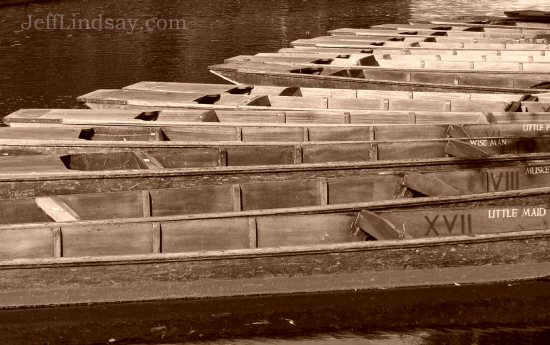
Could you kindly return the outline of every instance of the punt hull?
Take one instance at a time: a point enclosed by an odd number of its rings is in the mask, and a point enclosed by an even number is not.
[[[253,84],[262,85],[285,86],[290,85],[300,87],[350,89],[361,89],[407,91],[448,92],[468,92],[491,93],[517,93],[522,94],[543,93],[548,90],[532,88],[525,86],[512,87],[502,86],[463,85],[428,82],[419,82],[387,80],[366,79],[323,75],[311,75],[249,70],[236,68],[217,66],[211,66],[210,71],[217,76],[225,80],[235,84]],[[432,81],[437,78],[431,77]],[[505,83],[509,84],[509,80]]]
[[[43,344],[45,340],[57,341],[62,338],[65,344],[91,344],[105,342],[110,339],[140,341],[181,341],[224,337],[259,336],[352,329],[388,329],[404,327],[463,327],[497,325],[547,324],[550,295],[548,290],[550,234],[545,232],[517,235],[510,234],[496,238],[475,238],[444,240],[430,243],[373,245],[366,243],[347,247],[256,253],[179,256],[164,259],[152,257],[99,260],[92,258],[71,261],[25,262],[0,265],[3,278],[0,296],[1,335],[10,344]]]

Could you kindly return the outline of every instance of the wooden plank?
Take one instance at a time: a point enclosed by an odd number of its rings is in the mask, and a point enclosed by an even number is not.
[[[231,212],[236,210],[238,201],[233,193],[238,191],[231,185],[209,185],[195,188],[176,188],[153,190],[150,191],[153,216],[165,216],[202,213]]]
[[[397,240],[404,239],[405,234],[399,231],[390,221],[379,215],[373,212],[367,210],[363,210],[358,213],[357,225],[360,229],[371,237],[377,240]]]
[[[417,192],[419,192],[427,196],[448,196],[464,194],[460,190],[435,176],[431,175],[425,175],[421,173],[416,173],[413,172],[405,174],[404,179],[404,184],[409,188]]]
[[[23,258],[47,258],[52,257],[53,250],[52,245],[53,241],[51,228],[31,228],[33,229],[7,230],[0,231],[0,260],[9,260]]]
[[[258,239],[257,224],[256,217],[249,217],[248,220],[249,228],[249,232],[250,248],[258,248]]]
[[[78,257],[87,256],[149,254],[153,247],[152,241],[151,224],[147,222],[141,223],[129,223],[114,224],[67,225],[63,226],[63,251],[64,257]]]
[[[80,219],[79,215],[68,205],[57,197],[39,197],[35,199],[36,204],[50,217],[56,222],[67,222],[76,221]]]
[[[161,223],[157,222],[153,222],[155,223],[152,223],[151,231],[152,241],[152,253],[162,253],[162,230]]]
[[[57,227],[52,229],[52,256],[58,258],[63,256],[63,248],[62,235],[62,231],[60,227]]]
[[[355,215],[351,213],[347,214],[327,214],[305,215],[289,215],[261,217],[257,218],[258,234],[258,248],[288,246],[352,242],[356,240],[350,230],[355,219]]]
[[[143,217],[150,217],[152,216],[151,203],[151,197],[149,191],[143,191],[141,192],[142,198],[142,207]]]
[[[19,156],[0,156],[0,173],[15,173],[22,172],[20,173],[28,172],[30,166],[32,166],[34,171],[39,172],[54,172],[67,171],[67,169],[59,157],[51,155],[23,155]]]
[[[241,186],[238,184],[234,184],[235,185],[232,185],[231,193],[232,191],[233,209],[235,211],[239,211],[243,210],[242,203],[242,195]]]
[[[144,151],[138,150],[133,151],[133,152],[144,164],[149,169],[161,169],[165,168],[163,166],[156,158]]]
[[[143,201],[141,192],[127,191],[122,192],[100,193],[57,195],[56,199],[68,205],[84,220],[112,219],[121,218],[135,218],[143,216]]]
[[[239,218],[209,219],[177,221],[168,221],[162,223],[163,242],[162,247],[164,253],[179,253],[193,251],[224,250],[239,249],[249,248],[251,244],[250,231],[250,225],[247,217]]]
[[[319,185],[317,180],[289,180],[291,181],[279,182],[251,183],[246,183],[241,185],[243,210],[269,209],[319,205]]]
[[[487,151],[463,141],[455,140],[449,140],[445,147],[445,153],[458,158],[462,158],[477,159],[489,157],[491,155]]]
[[[319,205],[328,205],[329,203],[329,197],[328,192],[329,192],[327,180],[323,178],[322,178],[318,180],[319,196]]]

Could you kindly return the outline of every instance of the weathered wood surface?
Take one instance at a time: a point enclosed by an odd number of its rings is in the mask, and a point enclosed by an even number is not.
[[[448,197],[441,199],[418,199],[406,202],[360,204],[338,209],[327,207],[311,221],[316,210],[310,208],[291,211],[286,215],[263,211],[220,215],[210,220],[202,216],[122,220],[64,223],[11,227],[2,241],[3,245],[13,241],[24,234],[29,247],[8,247],[10,251],[30,252],[31,243],[36,244],[32,251],[34,259],[13,259],[1,261],[0,303],[2,307],[17,308],[34,306],[170,299],[306,293],[350,290],[389,289],[420,286],[425,287],[458,284],[481,284],[546,278],[548,274],[549,232],[544,230],[548,215],[527,210],[542,210],[547,205],[549,189],[545,188],[480,196]],[[382,211],[390,211],[397,229],[443,237],[421,239],[351,243],[333,243],[328,231],[341,226],[346,233],[352,228],[358,211],[364,209],[389,216]],[[250,248],[250,217],[255,217],[258,246],[267,248]],[[314,226],[318,231],[317,244],[303,245],[308,226]],[[153,248],[153,239],[160,229],[161,247]],[[274,248],[274,241],[283,241],[292,247]],[[223,245],[227,250],[216,251],[207,244]],[[290,236],[292,227],[301,230],[301,236]],[[209,242],[203,237],[212,234],[217,241]],[[63,258],[53,258],[53,253],[61,254]],[[517,209],[518,217],[502,216],[514,214]],[[496,219],[492,218],[496,210],[500,210]],[[448,237],[450,227],[455,237]],[[424,216],[423,224],[415,223]],[[200,238],[190,235],[194,230]],[[61,232],[56,240],[51,236]],[[187,249],[194,253],[180,253]]]
[[[230,209],[214,209],[211,214],[178,215],[179,211],[155,215],[155,207],[151,208],[153,216],[142,218],[139,202],[135,203],[122,202],[125,208],[111,220],[99,220],[102,214],[113,212],[112,205],[117,199],[111,199],[111,205],[102,202],[92,203],[99,195],[67,195],[57,197],[78,213],[81,221],[28,224],[8,224],[0,227],[1,247],[1,260],[28,258],[50,258],[56,255],[67,257],[125,255],[245,249],[250,248],[270,248],[302,245],[307,246],[361,241],[364,233],[385,240],[397,237],[386,238],[388,231],[380,229],[390,226],[400,239],[454,236],[476,236],[482,234],[546,230],[550,214],[547,210],[550,188],[545,188],[455,196],[374,201],[369,203],[354,203],[307,207],[298,205],[292,208],[234,212]],[[360,221],[364,210],[383,220],[376,222]],[[159,202],[151,192],[151,205]],[[25,242],[21,244],[21,236],[25,236]],[[231,203],[223,202],[227,208]]]
[[[494,32],[510,32],[532,34],[534,33],[541,34],[547,33],[550,29],[550,25],[543,25],[539,27],[518,26],[516,22],[509,21],[509,25],[475,24],[468,25],[466,22],[461,23],[444,25],[444,24],[423,23],[419,22],[399,23],[388,23],[370,26],[370,28],[376,29],[393,30],[421,30],[444,31],[448,32],[473,31],[485,32],[489,33]],[[331,31],[327,31],[331,34],[355,34],[357,29],[344,28]]]
[[[387,52],[380,50],[373,51],[372,53],[362,53],[356,50],[349,52],[314,50],[287,49],[282,51],[271,53],[259,53],[253,56],[263,58],[276,59],[294,58],[307,59],[313,63],[322,63],[331,62],[331,64],[347,64],[348,66],[359,65],[362,59],[373,56],[377,59],[389,60],[394,62],[405,63],[412,60],[421,60],[445,62],[488,62],[541,63],[550,63],[550,56],[546,55],[529,53],[528,51],[521,54],[502,54],[500,55],[475,52],[470,53],[464,52],[455,55],[443,53],[437,54],[429,54],[426,52],[419,54],[416,52],[405,51]]]
[[[16,199],[16,209],[10,210],[12,200],[0,201],[0,209],[7,209],[0,220],[0,224],[31,223],[50,219],[57,222],[81,220],[161,216],[201,213],[209,213],[309,206],[319,206],[395,199],[416,195],[437,196],[458,195],[522,189],[547,186],[549,182],[550,161],[537,160],[533,165],[517,159],[512,166],[508,162],[490,167],[484,166],[474,168],[461,166],[449,167],[445,171],[440,166],[436,172],[426,168],[424,173],[413,169],[377,171],[361,176],[346,177],[289,179],[284,181],[277,180],[242,183],[220,183],[213,185],[205,184],[187,188],[152,189],[121,192],[62,195],[43,197],[32,199]],[[359,218],[369,222],[377,219],[365,214]],[[383,224],[388,223],[382,219],[377,222]],[[368,234],[377,238],[372,232]]]
[[[421,25],[399,24],[383,24],[374,26],[367,28],[358,28],[354,29],[348,28],[338,29],[327,31],[330,35],[339,37],[356,36],[371,36],[418,37],[433,37],[437,39],[444,38],[483,39],[492,39],[496,41],[500,39],[507,39],[512,42],[515,40],[532,39],[549,32],[543,29],[535,30],[523,30],[519,28],[507,28],[509,29],[499,28],[473,27]]]
[[[225,60],[225,63],[232,64],[242,64],[245,66],[251,63],[264,63],[288,66],[329,66],[352,67],[366,71],[390,69],[411,70],[452,71],[462,72],[463,71],[473,71],[481,73],[486,72],[517,72],[518,75],[526,75],[531,73],[550,74],[550,64],[546,62],[489,61],[446,61],[428,56],[402,55],[393,56],[389,55],[378,56],[372,55],[361,56],[354,58],[344,55],[343,57],[327,58],[320,59],[316,58],[288,56],[253,56],[241,55]]]
[[[217,141],[203,142],[181,141],[141,141],[47,140],[0,140],[0,152],[2,156],[4,173],[21,170],[22,161],[27,171],[33,172],[33,160],[38,159],[37,171],[43,170],[42,166],[47,165],[47,170],[61,171],[65,169],[93,171],[100,170],[206,167],[293,164],[353,161],[398,160],[410,157],[423,158],[442,158],[452,154],[468,157],[468,150],[454,150],[451,144],[456,141],[461,142],[461,146],[472,147],[470,151],[483,150],[486,156],[506,154],[521,154],[548,151],[550,138],[546,124],[531,124],[527,128],[521,124],[499,125],[419,125],[415,127],[402,126],[398,132],[393,125],[368,126],[334,131],[319,130],[303,131],[263,131],[244,132],[249,141]],[[289,136],[302,141],[285,141]],[[271,142],[254,140],[269,137]],[[476,159],[478,154],[469,156]],[[351,140],[342,141],[343,137]],[[238,137],[244,138],[241,132]],[[172,135],[173,131],[165,135]]]
[[[248,63],[246,64],[225,64],[210,66],[211,72],[226,80],[236,83],[263,84],[284,86],[289,85],[305,87],[346,88],[355,89],[404,90],[454,92],[465,92],[469,91],[489,93],[505,92],[510,93],[523,93],[546,92],[542,89],[537,89],[549,81],[546,75],[523,76],[509,72],[470,72],[406,70],[387,71],[383,70],[376,71],[357,68],[348,68],[324,66],[310,67],[306,65],[302,67],[294,67],[272,64]]]
[[[490,49],[468,49],[436,48],[428,48],[410,47],[406,48],[390,47],[386,45],[386,42],[380,42],[384,44],[375,47],[363,48],[358,47],[354,48],[350,47],[329,47],[303,46],[278,49],[278,53],[314,53],[347,54],[368,54],[381,55],[385,54],[398,55],[412,55],[417,56],[430,55],[451,56],[477,58],[484,55],[489,57],[502,56],[508,59],[512,59],[517,58],[520,62],[522,58],[532,56],[548,56],[550,51],[546,50],[512,50]]]
[[[506,190],[540,185],[548,173],[545,162],[550,159],[548,154],[526,154],[497,156],[481,159],[425,158],[409,155],[398,161],[343,162],[334,163],[298,164],[207,168],[149,170],[145,169],[92,171],[61,169],[51,172],[33,173],[27,168],[25,172],[0,175],[0,199],[18,199],[63,194],[117,192],[172,188],[197,188],[227,184],[237,185],[248,184],[269,183],[288,180],[317,180],[324,184],[332,180],[350,181],[334,187],[343,193],[328,196],[322,191],[329,191],[325,188],[319,190],[319,200],[331,200],[337,202],[351,198],[367,197],[373,189],[367,183],[365,188],[346,188],[354,185],[354,181],[366,181],[383,172],[395,177],[417,172],[424,173],[443,171],[472,171],[473,174],[457,175],[465,181],[475,181],[476,172],[486,173],[488,182],[483,184],[483,177],[471,185],[483,192],[482,185],[489,186],[491,191]],[[13,219],[17,219],[19,213],[12,202],[9,207],[14,209]],[[466,190],[474,187],[460,185]],[[4,212],[4,217],[12,218]],[[410,185],[413,189],[418,187]]]
[[[41,110],[23,109],[7,115],[3,120],[12,128],[8,129],[0,129],[0,136],[5,139],[13,139],[32,138],[40,128],[49,127],[48,133],[52,139],[77,138],[88,140],[113,140],[117,137],[132,141],[158,141],[169,140],[162,131],[162,128],[173,128],[189,126],[230,128],[235,127],[246,128],[259,126],[263,127],[302,128],[311,126],[317,128],[327,127],[340,128],[367,125],[401,124],[399,125],[444,124],[522,124],[527,129],[532,125],[550,122],[550,112],[477,112],[399,111],[355,110],[345,111],[324,110],[299,111],[242,110],[238,109],[228,110],[217,109],[205,110],[184,109],[180,110],[158,110],[156,119],[143,121],[142,116],[146,112],[139,110],[105,109],[101,110],[91,109],[86,110],[82,109],[67,110],[61,109],[51,109],[47,111],[48,116],[43,118]],[[64,127],[69,130],[59,130],[55,127]],[[531,102],[529,108],[537,105]],[[48,135],[40,137],[48,140]]]
[[[467,18],[456,18],[438,19],[425,22],[410,22],[410,24],[415,25],[421,24],[422,25],[447,25],[465,27],[508,29],[513,28],[526,31],[531,30],[550,30],[550,24],[516,20],[511,18],[503,17],[478,16],[474,18],[471,17]]]
[[[98,110],[107,109],[148,109],[153,110],[204,109],[215,110],[230,109],[296,111],[350,111],[367,110],[390,111],[441,111],[445,112],[510,111],[511,102],[519,102],[523,105],[522,96],[518,98],[508,95],[483,96],[476,94],[436,94],[430,91],[437,87],[421,87],[407,98],[406,93],[400,92],[394,96],[392,89],[398,89],[397,84],[413,86],[422,84],[415,82],[398,82],[394,85],[389,81],[325,75],[273,72],[235,68],[224,69],[224,75],[247,79],[270,80],[275,84],[279,83],[279,95],[247,95],[213,94],[206,99],[204,94],[181,93],[176,91],[164,92],[158,91],[118,89],[97,90],[79,97],[79,101],[84,103],[90,108]],[[305,96],[293,95],[285,95],[286,92],[307,92],[306,88],[299,87],[289,88],[282,85],[288,77],[298,84],[315,84],[319,87],[331,82],[350,86],[373,82],[379,91],[376,93],[369,90],[347,93],[312,92]],[[538,93],[533,97],[542,97],[546,90],[513,89],[502,87],[481,87],[464,85],[463,88],[475,91],[482,89],[514,91],[518,94],[525,93]],[[513,81],[501,76],[502,81],[496,77],[491,80],[512,86]],[[270,65],[270,69],[275,67],[291,70],[285,66]],[[354,84],[345,84],[344,80],[355,80]],[[50,113],[43,116],[44,119],[55,114]],[[530,111],[528,107],[523,107],[522,111]],[[549,106],[544,100],[542,107]],[[473,76],[471,81],[475,83],[477,79]],[[310,71],[306,69],[297,69],[297,71]],[[417,87],[408,87],[412,91]],[[154,121],[154,117],[145,120]],[[352,69],[339,70],[347,71]]]
[[[525,138],[536,138],[550,135],[550,113],[507,113],[500,117],[498,113],[483,113],[477,114],[461,113],[440,117],[436,115],[406,113],[406,117],[390,117],[387,124],[380,123],[368,124],[374,116],[354,115],[352,124],[352,116],[344,114],[328,114],[328,119],[334,115],[333,124],[319,124],[314,120],[326,118],[321,116],[317,117],[305,116],[302,122],[295,118],[293,123],[212,123],[177,121],[163,121],[164,113],[160,113],[156,121],[139,121],[140,111],[113,112],[112,118],[104,119],[102,115],[108,115],[110,111],[78,110],[74,114],[60,113],[55,123],[49,122],[53,115],[42,124],[38,118],[33,118],[27,123],[29,112],[17,112],[8,116],[7,122],[17,126],[0,128],[0,143],[8,145],[24,144],[42,137],[41,133],[47,132],[56,138],[43,140],[50,143],[61,140],[80,142],[120,141],[129,142],[169,142],[173,143],[225,141],[242,142],[301,142],[391,140],[426,139],[496,137]],[[416,122],[412,124],[400,124],[400,119]],[[452,122],[443,124],[444,118]],[[349,122],[338,124],[338,120]]]

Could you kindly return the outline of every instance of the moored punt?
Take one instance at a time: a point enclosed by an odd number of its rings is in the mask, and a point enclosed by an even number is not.
[[[391,90],[437,91],[444,92],[475,92],[496,93],[500,92],[519,93],[543,92],[544,87],[550,81],[547,73],[538,73],[501,71],[497,72],[489,71],[467,71],[412,69],[382,69],[363,67],[342,67],[326,65],[300,65],[290,66],[262,63],[232,63],[209,66],[210,71],[221,78],[234,83],[261,84],[268,85],[337,88]]]
[[[411,22],[409,23],[388,23],[370,26],[370,28],[378,30],[380,29],[387,30],[405,30],[403,31],[412,30],[420,30],[418,31],[428,30],[450,32],[450,33],[455,32],[467,31],[473,32],[477,31],[490,33],[494,32],[505,33],[526,33],[528,36],[540,34],[549,34],[550,26],[542,26],[538,28],[516,26],[517,22],[512,22],[508,25],[496,25],[486,24],[488,25],[473,24],[469,26],[465,23],[444,25],[439,24],[416,22]],[[329,31],[330,34],[335,34],[354,35],[357,33],[361,34],[361,30],[343,28],[345,29],[338,29],[333,31]]]
[[[511,28],[525,30],[550,30],[550,24],[546,23],[523,21],[505,17],[476,16],[478,17],[455,18],[431,20],[426,22],[420,22],[414,21],[408,22],[412,25],[422,24],[451,26],[468,27],[473,27],[510,29]]]
[[[545,230],[549,215],[546,211],[549,188],[476,195],[377,202],[346,205],[184,216],[45,223],[0,227],[2,255],[0,266],[2,278],[0,293],[1,308],[7,310],[82,304],[90,305],[121,302],[211,298],[216,299],[240,296],[265,296],[346,291],[362,291],[374,293],[380,290],[426,287],[454,286],[531,280],[548,277],[549,232]],[[365,232],[398,233],[396,240],[362,241]],[[21,238],[25,238],[27,245],[21,246]]]
[[[277,128],[282,131],[286,129],[309,131],[310,126],[313,132],[322,128],[331,129],[335,132],[347,128],[360,128],[368,125],[401,124],[415,125],[430,124],[434,125],[467,124],[521,124],[525,128],[550,121],[550,113],[506,112],[446,112],[424,111],[413,112],[409,111],[352,111],[348,112],[328,111],[308,111],[230,110],[200,110],[194,109],[150,111],[115,109],[22,109],[8,115],[2,120],[13,129],[0,129],[0,139],[34,139],[38,136],[42,139],[76,139],[97,140],[102,136],[114,140],[119,136],[125,140],[160,141],[170,141],[170,136],[162,132],[164,126],[169,131],[173,128],[203,128],[234,129],[239,135],[240,140],[246,140],[247,134],[250,128]],[[75,131],[55,132],[40,132],[41,127],[76,127]],[[28,129],[12,130],[20,127],[34,127]],[[155,129],[161,129],[158,133],[153,135]],[[111,125],[112,129],[104,128]]]
[[[445,93],[413,91],[340,89],[291,87],[286,86],[280,87],[234,86],[240,93],[236,95],[233,91],[191,92],[187,92],[188,84],[170,83],[155,83],[151,86],[146,83],[138,86],[131,86],[123,89],[99,90],[81,96],[77,99],[93,109],[211,109],[270,110],[293,111],[297,110],[318,111],[353,111],[357,110],[410,111],[447,111],[460,112],[483,111],[512,111],[516,108],[526,111],[536,108],[540,112],[544,112],[548,98],[543,92],[549,91],[543,89],[522,90],[529,94],[542,92],[533,96],[516,94],[461,93],[457,92]],[[393,82],[383,81],[384,86],[397,88]],[[332,77],[338,82],[343,77]],[[475,92],[480,87],[469,87]],[[282,69],[286,66],[274,66]]]
[[[310,54],[308,53],[323,54],[337,54],[341,55],[352,54],[368,54],[381,55],[385,54],[398,55],[439,55],[478,58],[484,56],[491,56],[492,59],[499,55],[506,59],[511,59],[515,57],[519,59],[523,59],[530,56],[550,56],[550,50],[511,50],[489,49],[465,49],[437,48],[439,49],[423,48],[419,49],[414,47],[402,48],[389,47],[384,43],[376,48],[364,48],[358,47],[354,48],[334,47],[303,46],[287,48],[282,48],[278,50],[279,53]]]
[[[293,58],[310,59],[311,62],[322,59],[331,59],[334,61],[345,60],[350,65],[354,62],[357,66],[362,59],[373,56],[377,59],[387,59],[401,61],[419,60],[440,61],[460,61],[483,62],[507,62],[550,63],[550,55],[535,55],[531,54],[527,51],[519,55],[515,54],[511,55],[482,54],[478,53],[468,54],[412,54],[406,51],[387,52],[383,52],[378,50],[373,50],[372,53],[362,53],[358,51],[343,52],[337,51],[324,51],[290,49],[273,53],[261,53],[254,55],[255,57],[268,58],[278,58],[282,59],[289,58]]]
[[[464,128],[456,127],[459,138],[412,140],[327,142],[275,143],[252,142],[248,143],[221,142],[197,143],[122,141],[48,140],[4,140],[0,142],[0,174],[6,183],[2,192],[3,198],[24,195],[31,196],[49,191],[58,194],[78,192],[82,186],[92,184],[89,188],[124,189],[148,189],[158,182],[161,187],[168,187],[163,183],[173,183],[166,179],[156,177],[181,175],[181,170],[171,171],[165,169],[196,168],[221,168],[231,170],[247,166],[263,166],[261,170],[278,169],[280,165],[295,165],[295,169],[302,169],[302,164],[313,164],[353,162],[358,165],[370,162],[387,166],[404,166],[408,165],[437,166],[450,162],[454,164],[455,160],[445,161],[449,156],[464,160],[474,166],[490,166],[481,159],[490,161],[494,159],[510,162],[510,157],[499,157],[504,154],[529,154],[533,152],[548,153],[550,136],[517,138],[511,137],[480,137],[462,138],[465,134]],[[537,168],[533,174],[527,169],[527,175],[547,174],[544,168]],[[532,157],[514,156],[512,160],[525,161]],[[13,176],[27,174],[27,183]],[[150,179],[140,179],[141,175],[146,176],[155,175]],[[72,179],[76,182],[68,183],[65,179]],[[135,178],[125,180],[128,174]],[[49,182],[44,183],[44,175]]]
[[[383,55],[356,55],[352,56],[342,55],[338,57],[321,59],[317,57],[302,57],[292,56],[240,55],[225,60],[224,62],[228,64],[244,64],[242,65],[261,63],[286,65],[291,66],[310,66],[308,67],[323,66],[355,67],[367,72],[373,70],[397,69],[406,71],[409,70],[429,70],[433,72],[445,72],[449,71],[464,72],[495,72],[512,73],[511,78],[519,75],[524,76],[537,73],[537,74],[550,75],[550,64],[546,62],[489,61],[477,60],[455,60],[451,61],[443,60],[437,56],[394,55],[385,54]]]
[[[514,11],[505,11],[504,14],[509,18],[519,21],[537,22],[546,23],[550,23],[550,11],[532,10],[518,10]]]
[[[517,40],[542,38],[546,35],[550,33],[548,30],[533,30],[525,31],[518,29],[487,28],[479,27],[475,28],[471,27],[445,27],[441,26],[434,29],[427,26],[419,25],[416,26],[404,24],[384,24],[367,28],[342,28],[328,31],[329,35],[341,37],[366,36],[397,37],[411,37],[415,36],[420,37],[450,38],[473,39],[493,39],[497,41],[503,39],[510,41]]]

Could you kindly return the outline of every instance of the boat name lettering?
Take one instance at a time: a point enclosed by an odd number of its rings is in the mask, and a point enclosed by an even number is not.
[[[502,138],[498,138],[496,139],[472,139],[470,140],[470,144],[474,146],[483,147],[503,146],[512,144],[512,140],[510,139]]]
[[[534,123],[536,124],[523,124],[522,127],[523,131],[527,132],[542,131],[549,131],[550,129],[550,123],[544,124],[540,123],[542,124]]]
[[[504,219],[508,218],[529,217],[544,217],[547,213],[546,208],[542,207],[528,207],[524,208],[514,208],[492,209],[488,209],[488,219]]]
[[[529,175],[533,175],[550,174],[550,166],[536,166],[532,167],[527,167],[526,170],[526,174]]]

